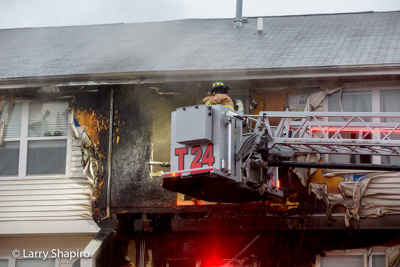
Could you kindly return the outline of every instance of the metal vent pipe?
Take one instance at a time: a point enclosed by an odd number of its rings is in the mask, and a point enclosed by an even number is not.
[[[236,17],[234,21],[235,23],[235,27],[241,27],[243,22],[242,14],[243,0],[237,0],[236,11]]]
[[[257,31],[259,35],[260,35],[264,34],[263,27],[263,17],[262,19],[261,17],[257,19]]]

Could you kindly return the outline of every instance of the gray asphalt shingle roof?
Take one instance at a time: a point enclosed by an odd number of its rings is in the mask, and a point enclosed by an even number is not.
[[[239,28],[233,28],[233,19],[196,19],[151,23],[43,28],[0,30],[0,78],[80,74],[149,71],[235,69],[296,67],[313,66],[331,66],[400,63],[400,11],[393,12],[338,14],[327,15],[264,17],[264,35],[257,34],[257,18],[251,18]]]

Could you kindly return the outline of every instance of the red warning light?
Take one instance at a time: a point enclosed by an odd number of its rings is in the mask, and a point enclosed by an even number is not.
[[[222,262],[216,259],[210,259],[205,263],[205,267],[221,267],[226,265]]]
[[[348,129],[341,129],[340,133],[341,132],[367,132],[386,133],[390,133],[388,132],[399,133],[400,131],[400,130],[384,129],[374,129],[370,130],[366,128],[350,128]],[[322,128],[322,130],[325,132],[338,132],[338,129],[332,128]],[[310,128],[311,133],[312,132],[316,132],[321,131],[321,129],[321,128]]]
[[[277,180],[277,187],[279,190],[280,186],[280,182],[281,181]]]

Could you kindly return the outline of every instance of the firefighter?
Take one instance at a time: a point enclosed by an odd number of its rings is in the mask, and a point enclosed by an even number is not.
[[[206,97],[202,100],[202,104],[205,104],[210,106],[220,104],[227,107],[232,108],[230,109],[235,110],[235,105],[234,101],[228,94],[228,90],[231,90],[231,88],[225,85],[221,82],[216,82],[212,84],[211,89],[208,93],[208,96]]]

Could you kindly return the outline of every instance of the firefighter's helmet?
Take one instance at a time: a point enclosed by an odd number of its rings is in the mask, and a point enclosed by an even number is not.
[[[211,88],[210,92],[213,93],[226,93],[224,94],[228,93],[228,90],[232,89],[228,86],[227,86],[222,82],[214,82],[211,87]]]

